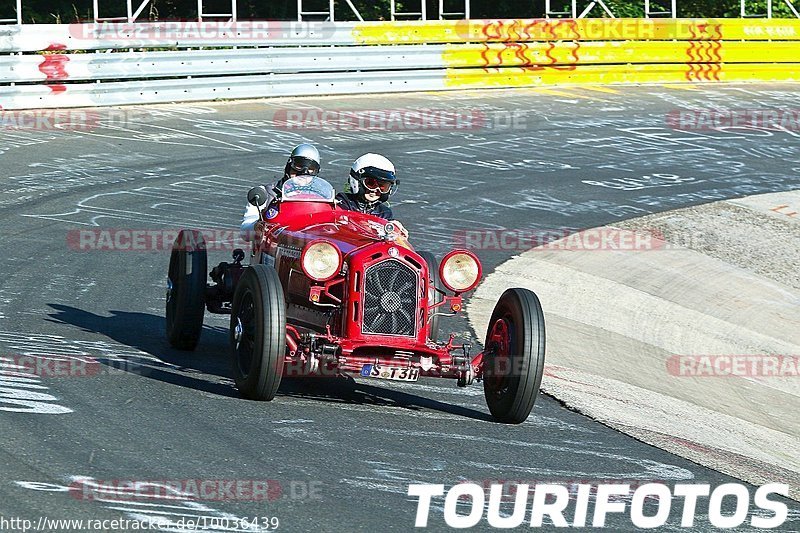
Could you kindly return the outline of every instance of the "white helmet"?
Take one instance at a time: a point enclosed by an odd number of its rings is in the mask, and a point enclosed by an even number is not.
[[[391,161],[382,155],[369,153],[358,158],[352,165],[348,182],[350,191],[358,196],[360,201],[365,202],[365,195],[368,190],[381,193],[379,201],[383,202],[387,201],[389,196],[395,192],[399,182],[395,173],[395,167]]]

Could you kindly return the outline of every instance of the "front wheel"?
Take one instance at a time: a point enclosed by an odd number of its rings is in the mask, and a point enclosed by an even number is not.
[[[278,389],[283,375],[286,346],[286,305],[282,285],[275,269],[266,265],[255,265],[247,268],[238,282],[232,303],[230,329],[230,350],[233,376],[236,386],[243,396],[251,400],[269,401],[273,399]]]
[[[532,291],[521,288],[513,288],[505,291],[496,305],[490,320],[484,345],[486,350],[483,362],[484,392],[487,404],[493,417],[501,422],[516,424],[524,422],[530,414],[538,394],[544,369],[545,351],[545,325],[543,313],[538,297]]]
[[[166,335],[171,346],[181,350],[194,350],[199,340],[202,330],[205,308],[205,296],[207,269],[207,258],[206,245],[201,233],[193,230],[182,230],[177,237],[171,253],[168,273],[166,299]]]

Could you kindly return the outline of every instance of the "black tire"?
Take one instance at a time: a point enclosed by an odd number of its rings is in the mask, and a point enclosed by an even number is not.
[[[429,291],[429,302],[432,298],[434,303],[439,303],[443,301],[444,297],[440,291],[445,289],[441,281],[439,275],[439,263],[432,252],[423,251],[418,253],[424,259],[427,264],[432,283],[431,286],[439,289],[439,291],[433,290]],[[433,342],[437,342],[439,329],[439,322],[440,316],[436,315],[431,319],[430,324],[429,340]],[[442,308],[438,308],[434,311],[437,313],[442,311]]]
[[[538,297],[529,289],[513,288],[505,291],[496,305],[489,323],[485,343],[486,355],[483,361],[484,392],[487,404],[492,415],[499,422],[517,424],[524,422],[532,410],[539,391],[544,369],[545,353],[545,324],[543,312]]]
[[[166,334],[170,345],[177,349],[190,351],[196,349],[202,330],[205,308],[205,297],[207,270],[207,257],[206,244],[201,233],[193,230],[182,230],[176,239],[171,253],[168,273],[166,303]]]
[[[284,359],[286,351],[286,305],[282,285],[275,269],[266,265],[255,265],[247,268],[239,281],[233,298],[230,329],[230,353],[234,382],[243,396],[251,400],[269,401],[274,398],[280,384],[284,371]]]

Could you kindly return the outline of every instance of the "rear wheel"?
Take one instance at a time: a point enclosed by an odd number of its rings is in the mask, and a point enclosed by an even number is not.
[[[202,329],[205,307],[205,296],[207,269],[207,258],[206,245],[201,233],[193,230],[182,230],[176,239],[171,253],[168,274],[166,300],[166,333],[170,345],[181,350],[194,350],[199,340]]]
[[[424,251],[418,254],[424,259],[427,264],[431,282],[429,287],[428,301],[437,304],[442,302],[444,297],[442,293],[444,287],[439,277],[439,263],[433,253]],[[436,342],[438,338],[439,323],[440,316],[436,315],[430,320],[429,340]],[[442,308],[435,308],[434,313],[440,313]]]
[[[239,281],[233,298],[230,328],[230,349],[233,377],[237,387],[244,397],[254,400],[269,401],[273,399],[279,387],[283,373],[286,348],[286,306],[283,289],[276,271],[267,265],[255,265],[246,269]]]
[[[492,415],[499,421],[505,423],[522,423],[527,419],[533,407],[540,388],[544,368],[545,352],[545,322],[540,302],[536,294],[526,289],[514,288],[506,290],[498,301],[490,320],[484,345],[486,352],[483,362],[484,392],[487,404]]]

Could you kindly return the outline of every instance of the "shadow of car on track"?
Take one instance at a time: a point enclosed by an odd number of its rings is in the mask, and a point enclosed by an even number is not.
[[[164,334],[164,317],[145,313],[110,310],[110,316],[104,316],[67,305],[57,304],[47,304],[55,311],[48,314],[48,321],[77,327],[86,332],[102,334],[121,346],[109,345],[107,354],[92,356],[100,363],[109,367],[180,386],[228,397],[239,397],[229,378],[227,360],[218,354],[227,352],[228,338],[228,328],[204,326],[201,345],[193,352],[176,350],[169,346]],[[217,378],[224,378],[227,383],[220,383]]]
[[[495,422],[489,413],[439,401],[435,399],[392,389],[371,385],[348,376],[347,378],[285,378],[282,382],[276,397],[277,402],[282,397],[315,400],[333,403],[386,407],[415,411],[436,411],[467,418],[490,422]]]
[[[104,316],[70,306],[52,303],[48,304],[54,311],[48,314],[48,321],[80,328],[81,331],[104,335],[121,346],[108,345],[109,354],[92,357],[100,363],[112,368],[179,386],[227,397],[241,397],[229,378],[228,347],[228,328],[204,325],[200,343],[195,351],[191,352],[177,350],[169,346],[164,333],[164,317],[146,313],[110,310],[110,316]],[[491,416],[487,413],[442,402],[434,399],[367,384],[350,378],[285,378],[281,384],[276,400],[285,397],[323,401],[333,403],[390,407],[418,411],[428,410],[442,412],[473,419],[491,421]]]

